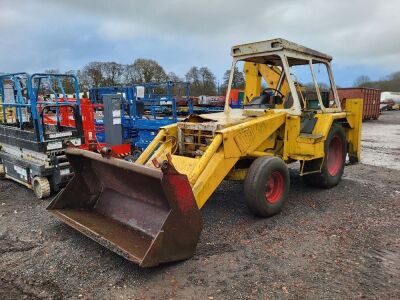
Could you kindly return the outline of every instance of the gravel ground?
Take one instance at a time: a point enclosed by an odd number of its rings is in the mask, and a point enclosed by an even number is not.
[[[290,171],[292,184],[288,202],[281,214],[268,219],[255,218],[248,211],[243,202],[243,189],[240,183],[224,182],[205,206],[202,212],[205,225],[195,256],[187,261],[165,265],[150,269],[142,269],[111,252],[50,216],[45,210],[49,201],[36,200],[32,192],[13,182],[6,180],[0,182],[0,299],[34,299],[39,298],[60,299],[64,298],[131,299],[224,299],[309,298],[314,299],[373,298],[400,299],[400,199],[399,136],[400,112],[385,112],[378,121],[365,123],[363,141],[364,151],[364,162],[379,165],[385,156],[385,167],[362,164],[346,167],[343,181],[335,188],[328,190],[314,189],[305,186],[295,170]]]
[[[362,161],[372,165],[400,170],[400,121],[399,112],[388,111],[384,111],[378,120],[363,122],[363,133],[362,142],[363,148],[362,157]]]

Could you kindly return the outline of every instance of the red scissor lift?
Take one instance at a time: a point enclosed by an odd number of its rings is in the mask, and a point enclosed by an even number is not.
[[[107,143],[99,143],[96,138],[96,132],[104,131],[104,127],[95,124],[95,113],[103,110],[103,104],[92,104],[88,98],[80,98],[80,108],[82,119],[82,123],[84,139],[84,143],[78,147],[81,149],[96,152],[101,152],[101,150],[107,147]],[[51,125],[57,124],[57,114],[59,117],[59,121],[62,126],[75,127],[75,121],[73,117],[73,112],[71,108],[66,106],[60,106],[58,113],[49,112],[43,113],[44,124]],[[131,153],[131,147],[128,143],[126,144],[115,145],[108,148],[111,149],[113,155],[121,158],[127,156]],[[72,103],[76,101],[76,98],[67,98],[62,97],[54,100],[54,102],[60,103],[67,102]]]

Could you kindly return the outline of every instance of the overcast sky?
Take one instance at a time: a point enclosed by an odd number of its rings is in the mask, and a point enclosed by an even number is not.
[[[54,68],[64,71],[80,68],[90,61],[113,61],[121,63],[129,63],[140,57],[155,59],[167,70],[183,76],[192,65],[207,66],[220,78],[230,66],[230,46],[237,44],[279,37],[290,40],[329,54],[334,57],[334,69],[337,85],[350,86],[356,77],[365,74],[377,79],[400,69],[400,0],[335,0],[328,1],[318,0],[246,0],[242,1],[230,0],[170,0],[166,1],[158,0],[92,0],[0,0],[0,72],[28,71],[33,72]]]

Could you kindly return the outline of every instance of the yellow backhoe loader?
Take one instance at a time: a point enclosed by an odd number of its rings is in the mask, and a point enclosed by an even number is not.
[[[260,216],[269,217],[281,210],[288,196],[290,181],[287,163],[300,162],[299,172],[307,184],[330,189],[341,180],[347,156],[352,163],[360,159],[360,147],[362,99],[347,99],[345,108],[341,108],[330,66],[331,57],[327,55],[282,39],[266,40],[232,47],[233,61],[227,93],[229,96],[236,65],[242,64],[246,79],[245,102],[243,109],[230,109],[227,96],[224,112],[204,115],[192,115],[182,122],[161,128],[154,140],[143,152],[135,164],[115,158],[105,148],[102,155],[78,149],[67,149],[67,155],[75,173],[71,182],[49,205],[48,210],[61,220],[110,249],[143,267],[155,266],[161,263],[186,259],[193,255],[202,229],[200,210],[224,179],[244,180],[244,194],[246,202],[251,211]]]

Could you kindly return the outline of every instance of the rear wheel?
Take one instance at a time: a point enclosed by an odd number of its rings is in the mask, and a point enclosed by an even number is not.
[[[325,142],[325,158],[320,172],[302,176],[305,183],[310,185],[325,188],[330,188],[338,184],[340,181],[344,171],[346,155],[347,154],[345,133],[342,127],[338,125],[333,125]],[[304,169],[306,172],[319,169],[320,165],[320,160],[310,161],[305,163]]]
[[[49,196],[51,191],[50,186],[49,180],[45,177],[35,177],[33,180],[33,190],[38,199],[42,199]]]
[[[288,196],[290,181],[289,171],[282,159],[275,157],[259,157],[251,165],[245,179],[244,188],[246,203],[250,210],[257,215],[265,217],[273,215],[280,212]]]

